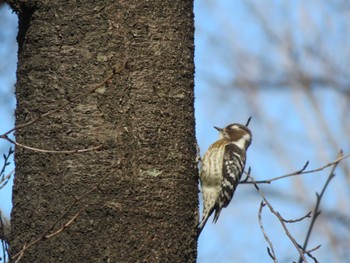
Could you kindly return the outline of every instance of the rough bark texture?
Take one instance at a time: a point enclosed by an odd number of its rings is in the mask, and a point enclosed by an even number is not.
[[[56,231],[79,211],[84,210],[74,222],[61,233],[51,238],[44,239],[24,252],[21,262],[196,262],[197,189],[197,173],[195,161],[195,143],[193,95],[194,54],[192,1],[156,0],[151,1],[123,0],[113,1],[27,1],[11,1],[12,6],[19,9],[19,57],[16,90],[17,99],[16,124],[23,124],[71,100],[69,106],[28,126],[15,131],[19,143],[42,149],[59,150],[71,150],[103,145],[99,150],[82,153],[41,153],[16,147],[16,174],[13,196],[11,251],[12,257],[27,244],[36,239],[47,230],[78,197],[96,185],[104,176],[109,175],[96,189],[75,204],[73,208],[49,233]],[[105,86],[105,91],[100,90],[78,99],[74,99],[108,76],[116,66],[123,69]]]

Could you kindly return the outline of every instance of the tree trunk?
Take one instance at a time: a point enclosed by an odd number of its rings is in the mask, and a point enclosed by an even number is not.
[[[17,99],[16,122],[16,138],[18,143],[43,150],[54,150],[59,152],[41,152],[17,146],[15,155],[16,173],[13,195],[12,227],[10,249],[13,262],[21,256],[21,262],[194,262],[196,258],[196,232],[198,199],[194,121],[193,92],[194,54],[192,1],[156,1],[123,0],[116,1],[12,1],[11,5],[18,10],[19,18],[19,52],[16,91]],[[103,82],[114,70],[115,74],[111,78]],[[19,126],[32,120],[36,120],[28,125]],[[42,115],[52,111],[49,116]]]

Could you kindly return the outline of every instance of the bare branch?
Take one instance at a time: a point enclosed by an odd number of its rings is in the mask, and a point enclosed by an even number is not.
[[[45,238],[50,238],[64,231],[69,225],[73,223],[82,212],[85,209],[80,209],[72,218],[59,229],[53,233],[45,236]]]
[[[255,181],[256,184],[269,184],[274,181],[281,179],[298,175],[313,173],[321,171],[333,165],[337,164],[343,160],[349,157],[350,157],[350,154],[346,155],[343,155],[335,160],[323,166],[316,169],[309,170],[305,171],[306,167],[308,166],[309,162],[307,161],[303,168],[295,172],[265,180]],[[253,181],[249,181],[248,178],[250,176],[247,176],[244,180],[240,181],[240,183],[245,184],[254,184],[254,182]],[[248,175],[249,173],[247,172],[246,174]]]
[[[14,152],[10,146],[8,153],[7,154],[3,154],[4,162],[2,168],[0,172],[0,189],[2,189],[8,182],[12,175],[14,171],[12,171],[8,174],[5,177],[5,173],[6,167],[10,165],[9,159],[10,157]]]
[[[316,263],[320,262],[313,256],[312,256],[311,252],[315,251],[321,247],[321,245],[316,246],[315,248],[308,250],[305,251],[305,252],[309,257],[313,259],[315,263]]]
[[[252,181],[255,187],[263,199],[263,200],[269,208],[271,212],[272,213],[277,217],[285,231],[286,234],[293,244],[294,246],[297,250],[300,256],[304,261],[306,263],[308,262],[305,257],[304,255],[304,251],[301,249],[299,245],[291,234],[286,226],[284,221],[282,217],[279,213],[280,212],[275,211],[271,204],[268,201],[263,193],[258,186],[253,177],[252,177],[248,174],[249,177]]]
[[[124,69],[125,65],[123,64],[117,68],[113,68],[113,72],[105,79],[101,82],[97,84],[91,86],[91,88],[86,92],[78,95],[74,97],[57,108],[53,110],[47,112],[25,123],[16,125],[16,126],[8,131],[1,135],[0,134],[0,138],[6,139],[7,135],[11,133],[16,130],[21,129],[30,125],[46,117],[63,109],[70,104],[74,102],[78,99],[86,96],[94,92],[103,86],[107,83],[111,81],[116,74],[121,72]]]
[[[291,220],[287,220],[283,218],[282,218],[284,222],[289,223],[294,223],[299,222],[307,218],[310,218],[312,213],[311,211],[309,212],[304,216],[300,218]]]
[[[309,239],[317,218],[320,214],[321,212],[319,209],[319,205],[320,207],[321,200],[326,190],[326,189],[330,182],[335,176],[335,170],[337,167],[340,161],[345,158],[343,155],[342,149],[338,154],[337,161],[333,162],[333,166],[331,171],[320,194],[316,193],[316,203],[312,219],[302,248],[305,252],[307,247]],[[299,263],[301,263],[303,258],[299,258]]]
[[[269,255],[272,259],[274,262],[278,263],[278,261],[275,254],[272,242],[270,240],[267,235],[262,222],[262,218],[261,216],[263,208],[263,207],[267,204],[263,202],[265,201],[261,201],[261,202],[258,215],[258,219],[260,227],[265,239],[269,245],[269,247],[267,247],[267,250]]]
[[[0,176],[4,174],[6,167],[7,166],[10,164],[8,161],[10,157],[14,152],[12,149],[12,147],[10,147],[8,152],[6,156],[6,154],[3,154],[4,162],[3,166],[0,172]]]
[[[72,203],[66,210],[66,211],[62,213],[54,223],[37,238],[33,241],[29,243],[25,243],[21,251],[20,251],[11,257],[11,261],[17,258],[16,262],[19,262],[25,251],[27,250],[34,245],[41,241],[52,237],[64,231],[65,227],[66,228],[74,222],[78,217],[84,209],[84,208],[79,210],[78,212],[60,228],[52,233],[50,233],[54,228],[62,219],[68,215],[68,214],[76,205],[79,202],[88,195],[92,192],[96,190],[105,179],[110,176],[110,174],[116,169],[113,169],[110,173],[105,176],[90,189],[80,196],[75,198],[75,199]],[[121,163],[119,162],[115,165],[117,166]]]
[[[16,262],[19,262],[22,257],[23,256],[25,251],[42,240],[50,238],[60,233],[70,225],[74,222],[84,209],[80,209],[71,219],[60,228],[56,231],[54,233],[42,236],[39,236],[41,237],[37,239],[27,245],[26,243],[23,248],[19,253],[19,255],[17,253],[12,259],[16,258],[17,256],[18,255],[18,260],[17,258]]]
[[[28,146],[16,142],[7,136],[14,131],[28,126],[46,117],[63,109],[70,104],[76,101],[80,98],[87,96],[87,95],[96,91],[112,80],[117,73],[121,72],[125,66],[124,64],[118,68],[113,68],[113,72],[108,77],[98,84],[92,85],[90,89],[86,92],[78,95],[74,97],[60,106],[53,110],[47,112],[25,123],[17,125],[13,128],[5,133],[0,135],[0,139],[1,138],[17,146],[22,147],[26,149],[38,152],[51,153],[78,153],[90,151],[95,150],[101,147],[101,145],[93,147],[86,149],[72,150],[68,151],[62,150],[63,151],[49,150],[41,149]]]
[[[10,173],[5,176],[2,176],[0,180],[0,189],[2,189],[9,181],[12,175],[13,173],[14,175],[14,168]]]
[[[49,150],[38,148],[27,146],[23,144],[21,144],[7,137],[9,136],[6,135],[1,135],[0,138],[2,138],[16,145],[17,146],[30,150],[38,152],[47,153],[65,153],[63,154],[72,153],[81,153],[85,152],[92,151],[99,149],[103,146],[102,145],[96,146],[89,148],[85,149],[69,150]]]

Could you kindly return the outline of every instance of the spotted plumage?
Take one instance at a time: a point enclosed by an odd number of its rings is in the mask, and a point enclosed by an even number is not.
[[[223,129],[215,127],[220,133],[219,138],[220,139],[211,145],[205,154],[202,160],[202,165],[200,173],[200,177],[203,201],[203,215],[198,230],[200,234],[211,214],[215,211],[213,222],[215,223],[218,219],[221,212],[222,208],[227,207],[231,200],[244,170],[246,159],[246,151],[250,144],[252,139],[252,135],[250,131],[246,126],[239,124],[231,124]]]

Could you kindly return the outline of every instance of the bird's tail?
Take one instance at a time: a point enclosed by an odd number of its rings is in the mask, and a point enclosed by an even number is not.
[[[209,215],[206,215],[205,217],[204,215],[201,221],[198,226],[198,236],[199,236],[203,229],[209,217]]]

